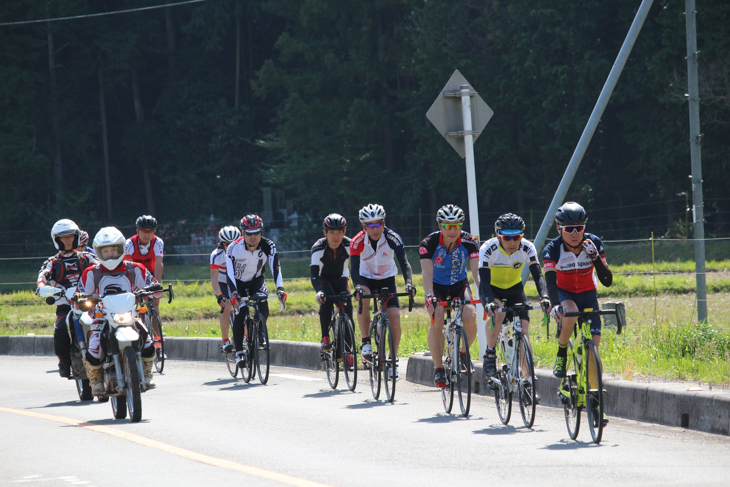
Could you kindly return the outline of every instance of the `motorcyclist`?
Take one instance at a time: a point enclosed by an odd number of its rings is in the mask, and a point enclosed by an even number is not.
[[[93,241],[93,247],[99,262],[85,270],[78,285],[79,294],[98,294],[100,298],[106,295],[132,292],[142,289],[149,291],[162,291],[162,286],[142,264],[124,260],[125,238],[119,230],[113,227],[105,227],[98,232]],[[101,332],[92,330],[88,342],[88,350],[84,360],[93,395],[102,396],[106,393],[103,384],[102,360],[104,352],[101,342]],[[155,352],[152,339],[148,336],[141,354],[145,381],[149,390],[155,387],[152,375],[152,368]]]
[[[45,261],[41,267],[37,278],[36,293],[40,287],[47,285],[57,285],[68,289],[76,286],[84,270],[98,262],[93,254],[76,250],[79,245],[80,229],[72,220],[63,219],[56,222],[53,226],[51,232],[52,241],[59,252]],[[56,300],[56,320],[54,326],[54,351],[59,359],[59,375],[66,378],[70,378],[70,359],[71,339],[66,322],[66,318],[71,308],[64,294]]]

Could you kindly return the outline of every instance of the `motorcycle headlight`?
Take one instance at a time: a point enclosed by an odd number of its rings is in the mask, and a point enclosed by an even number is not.
[[[79,308],[79,309],[83,311],[89,311],[93,306],[93,302],[90,300],[82,300],[78,302]]]
[[[133,318],[133,315],[131,311],[123,313],[117,314],[116,313],[113,317],[114,322],[120,324],[124,324],[131,323]]]

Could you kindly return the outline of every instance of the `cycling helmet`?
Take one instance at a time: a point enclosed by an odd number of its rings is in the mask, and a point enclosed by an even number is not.
[[[463,210],[459,207],[455,205],[451,204],[447,204],[439,209],[437,213],[436,219],[438,223],[445,224],[450,224],[461,223],[464,221],[465,217]]]
[[[250,214],[243,217],[240,221],[240,227],[241,231],[249,234],[261,232],[263,227],[263,223],[261,219],[258,215]]]
[[[384,220],[386,216],[385,210],[381,205],[375,204],[368,204],[359,211],[359,219],[362,223],[375,221],[380,220]]]
[[[234,226],[225,226],[219,231],[218,236],[218,242],[221,243],[227,242],[231,242],[241,237],[241,233],[239,229]]]
[[[338,213],[333,213],[324,218],[323,225],[323,230],[346,230],[346,219]]]
[[[89,236],[87,232],[82,230],[80,234],[79,241],[79,247],[84,247],[88,246]]]
[[[122,233],[116,227],[103,227],[96,235],[93,241],[93,248],[96,254],[97,258],[104,267],[109,270],[113,270],[117,268],[123,260],[126,241]]]
[[[150,215],[141,215],[136,221],[136,229],[149,229],[156,230],[158,223],[156,219]]]
[[[587,220],[586,210],[580,204],[573,202],[567,202],[557,209],[555,220],[558,225],[576,225],[585,224]]]
[[[494,226],[496,235],[497,234],[515,235],[524,233],[525,225],[524,220],[520,217],[512,213],[508,213],[500,216],[496,221]]]
[[[51,232],[52,240],[57,250],[65,250],[64,246],[58,237],[71,234],[75,235],[74,241],[72,245],[73,249],[76,249],[79,245],[79,239],[81,232],[78,226],[71,219],[63,219],[56,222],[53,226]]]

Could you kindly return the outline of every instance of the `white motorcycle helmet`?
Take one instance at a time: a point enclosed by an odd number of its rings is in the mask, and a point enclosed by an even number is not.
[[[74,241],[72,246],[74,250],[78,247],[79,239],[81,232],[77,224],[69,219],[61,219],[54,224],[51,231],[51,236],[54,244],[57,250],[64,249],[62,242],[57,238],[59,237],[71,234],[75,235]]]
[[[124,257],[124,252],[126,240],[122,233],[116,227],[103,227],[96,235],[93,241],[93,247],[97,258],[104,267],[109,270],[116,269],[122,261]]]

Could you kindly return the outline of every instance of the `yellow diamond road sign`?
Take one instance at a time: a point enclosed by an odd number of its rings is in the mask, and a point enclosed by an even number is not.
[[[462,158],[466,157],[464,138],[465,134],[462,113],[462,104],[460,94],[463,85],[469,88],[471,95],[471,108],[473,141],[475,142],[486,125],[493,115],[493,111],[475,91],[459,71],[455,71],[426,114],[428,119]]]

